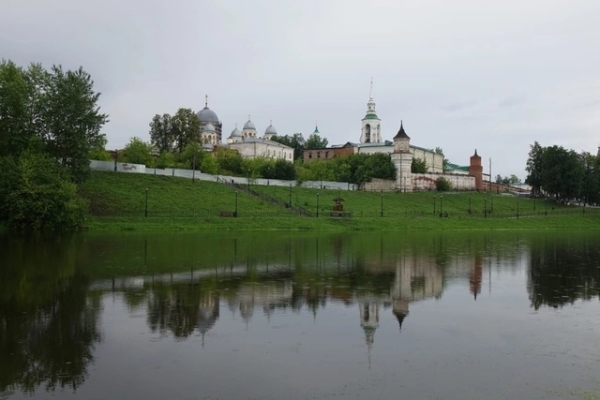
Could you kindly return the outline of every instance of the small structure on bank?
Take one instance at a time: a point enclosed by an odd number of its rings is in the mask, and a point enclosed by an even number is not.
[[[333,199],[334,203],[333,209],[330,213],[330,217],[351,217],[351,212],[344,211],[344,204],[343,206],[344,199],[339,196]]]

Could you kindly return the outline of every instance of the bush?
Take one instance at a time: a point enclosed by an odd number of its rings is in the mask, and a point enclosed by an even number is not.
[[[87,203],[78,197],[76,185],[67,179],[67,172],[48,156],[41,154],[29,152],[24,152],[16,165],[16,177],[18,184],[6,197],[4,205],[8,211],[8,224],[10,228],[29,230],[73,230],[78,228],[83,224],[85,214],[87,210]]]
[[[451,184],[448,180],[443,177],[439,177],[436,181],[436,190],[440,192],[447,191],[451,190]]]

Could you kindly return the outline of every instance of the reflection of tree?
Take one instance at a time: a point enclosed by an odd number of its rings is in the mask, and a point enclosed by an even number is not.
[[[148,297],[148,324],[153,332],[159,331],[163,335],[170,331],[175,337],[180,339],[189,337],[198,327],[200,333],[204,334],[215,324],[218,314],[219,296],[210,290],[204,290],[200,285],[188,283],[182,284],[161,284],[154,285]]]
[[[18,304],[18,300],[0,306],[0,363],[0,390],[5,390],[10,387],[18,387],[27,392],[33,393],[41,384],[48,390],[52,390],[59,386],[77,388],[83,383],[87,374],[87,365],[93,361],[93,351],[94,343],[100,341],[100,335],[97,328],[98,316],[98,308],[89,306],[86,301],[87,287],[86,279],[76,275],[67,286],[45,305],[24,311]]]
[[[551,239],[543,243],[532,243],[531,250],[528,287],[529,297],[533,307],[537,310],[543,305],[555,307],[561,307],[566,304],[571,304],[579,299],[588,300],[599,295],[600,269],[597,268],[600,257],[600,252],[596,242],[584,241],[571,241],[563,239]]]
[[[26,239],[10,239],[0,236],[0,325],[0,392],[10,388],[32,393],[42,384],[48,391],[60,387],[70,387],[76,390],[86,378],[88,365],[93,361],[93,347],[100,339],[98,328],[99,305],[96,299],[87,296],[88,280],[83,276],[75,272],[74,250],[79,243],[73,238],[62,237],[58,239],[42,238]]]

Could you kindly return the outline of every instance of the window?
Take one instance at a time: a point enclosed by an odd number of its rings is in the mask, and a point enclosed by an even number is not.
[[[325,153],[325,158],[328,158],[329,157],[329,153],[327,150]]]
[[[317,152],[317,158],[320,158],[321,154],[320,152]]]
[[[308,154],[308,158],[311,159],[312,157],[312,152],[309,152]]]

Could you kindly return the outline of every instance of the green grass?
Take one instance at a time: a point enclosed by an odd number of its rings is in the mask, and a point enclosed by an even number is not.
[[[600,227],[600,210],[582,208],[505,195],[482,193],[438,193],[434,192],[402,193],[344,192],[293,187],[290,193],[290,188],[271,186],[251,186],[255,190],[288,202],[291,196],[293,206],[298,205],[314,213],[319,201],[319,218],[298,216],[288,209],[265,203],[239,190],[237,196],[239,218],[220,217],[220,211],[234,212],[236,197],[235,190],[223,184],[172,177],[94,171],[90,179],[80,188],[80,193],[90,201],[90,215],[86,224],[89,230],[324,230],[392,230],[489,229],[595,229]],[[330,218],[329,213],[338,194],[344,199],[344,209],[352,213],[352,218]],[[146,202],[146,187],[148,191],[148,218],[144,217]],[[449,214],[447,218],[438,217],[440,209]],[[486,206],[491,213],[483,213]]]

